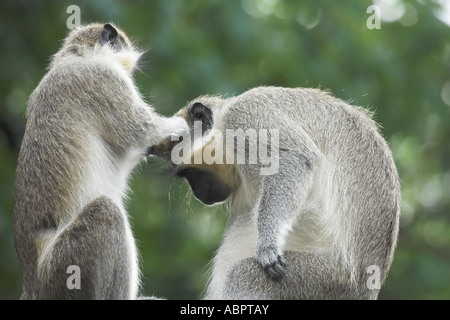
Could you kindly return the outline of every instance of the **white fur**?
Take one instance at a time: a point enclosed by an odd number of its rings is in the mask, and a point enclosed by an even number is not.
[[[206,294],[205,299],[221,299],[227,275],[230,268],[240,260],[254,256],[254,251],[257,235],[257,230],[256,225],[250,217],[249,215],[239,215],[233,223],[233,227],[229,227],[224,237],[223,241],[214,258],[209,283]]]
[[[97,45],[92,52],[92,55],[97,57],[108,62],[117,64],[118,70],[124,70],[127,74],[127,78],[134,71],[140,58],[143,54],[134,48],[125,48],[118,52],[115,51],[110,47],[106,45],[103,46]]]
[[[45,244],[38,262],[39,268],[37,269],[45,272],[46,268],[41,268],[42,264],[49,261],[50,256],[56,240],[73,222],[87,205],[92,201],[102,196],[105,196],[112,200],[119,209],[123,217],[126,235],[127,251],[129,254],[129,261],[132,261],[130,268],[130,285],[129,296],[131,300],[137,298],[140,282],[140,277],[138,265],[138,254],[134,238],[132,233],[124,203],[128,189],[127,183],[129,175],[134,167],[142,158],[142,152],[138,150],[129,150],[124,159],[116,159],[108,152],[100,138],[86,134],[86,142],[90,154],[88,168],[83,174],[79,182],[81,184],[75,189],[79,192],[76,196],[77,202],[71,210],[70,219],[63,224],[61,224],[56,232],[44,235]]]
[[[132,170],[143,157],[141,151],[132,149],[127,152],[124,158],[120,159],[113,158],[106,149],[103,142],[98,137],[91,137],[89,142],[91,153],[89,168],[83,180],[83,186],[78,187],[79,193],[79,202],[81,209],[91,201],[101,196],[105,196],[112,200],[118,207],[123,217],[125,227],[127,248],[129,254],[130,267],[130,291],[129,295],[130,299],[135,299],[137,296],[140,282],[139,278],[138,257],[137,249],[130,225],[127,213],[125,209],[124,202],[128,189],[128,179]]]
[[[301,213],[297,214],[297,218],[291,230],[286,230],[286,235],[281,235],[284,245],[282,250],[309,251],[336,250],[336,254],[344,258],[343,262],[349,269],[353,268],[352,248],[348,246],[352,243],[348,236],[350,226],[342,225],[341,221],[349,220],[339,216],[337,206],[345,206],[342,200],[336,198],[337,192],[332,191],[334,166],[322,154],[321,165],[314,178],[314,182]],[[214,258],[205,299],[221,299],[228,271],[242,259],[254,257],[257,237],[256,212],[250,212],[255,205],[256,199],[254,195],[259,193],[251,184],[243,181],[234,203],[240,203],[240,208],[233,207],[231,212],[241,212],[239,216],[230,218],[231,222],[228,227],[222,243]],[[353,275],[351,280],[355,281]]]

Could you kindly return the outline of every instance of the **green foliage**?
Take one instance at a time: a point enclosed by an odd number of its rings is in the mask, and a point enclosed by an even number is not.
[[[318,87],[331,91],[335,96],[373,110],[393,151],[401,178],[403,199],[400,236],[393,266],[379,297],[387,299],[450,299],[450,144],[449,108],[450,102],[450,42],[448,38],[449,27],[435,16],[440,9],[436,1],[392,1],[400,12],[393,22],[381,21],[381,29],[368,30],[366,22],[370,15],[366,11],[372,1],[326,0],[305,1],[266,0],[220,1],[216,0],[174,1],[25,1],[6,0],[0,3],[0,236],[0,298],[17,299],[21,290],[20,269],[14,252],[12,220],[14,175],[18,151],[25,121],[26,99],[44,75],[50,56],[57,51],[66,33],[67,7],[75,3],[81,8],[81,22],[113,21],[131,35],[141,48],[147,50],[140,72],[135,77],[143,95],[163,114],[170,115],[196,96],[207,94],[234,95],[258,85]],[[208,263],[219,244],[227,217],[224,208],[208,208],[193,200],[189,189],[184,183],[173,179],[162,161],[150,159],[135,172],[128,206],[142,258],[144,292],[173,299],[198,298],[205,285]],[[383,8],[385,14],[398,12],[393,8]]]

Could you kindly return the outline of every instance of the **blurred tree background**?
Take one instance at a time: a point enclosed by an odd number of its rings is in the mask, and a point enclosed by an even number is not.
[[[373,110],[392,149],[401,178],[403,199],[399,242],[391,270],[380,295],[380,299],[450,299],[450,43],[450,1],[442,0],[301,0],[297,1],[279,0],[103,1],[69,1],[1,0],[0,8],[0,299],[18,299],[21,291],[21,276],[13,245],[13,188],[16,163],[24,126],[27,98],[43,76],[50,56],[58,50],[67,32],[68,5],[79,5],[82,23],[113,21],[124,29],[146,52],[141,68],[135,77],[143,96],[162,114],[171,115],[188,101],[202,94],[234,95],[261,84],[294,87],[318,87],[330,90],[336,97]],[[199,299],[206,282],[208,264],[220,242],[227,216],[223,207],[205,207],[195,200],[184,182],[173,179],[166,165],[157,159],[150,159],[137,169],[131,181],[132,190],[128,206],[142,259],[144,292],[172,299]],[[381,9],[380,29],[370,29],[373,13],[368,7],[374,4]]]

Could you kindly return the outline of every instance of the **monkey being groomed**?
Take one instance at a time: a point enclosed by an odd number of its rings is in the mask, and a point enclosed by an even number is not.
[[[127,189],[128,176],[134,167],[148,155],[148,149],[171,136],[178,136],[189,130],[185,121],[179,117],[167,118],[160,116],[141,99],[131,76],[141,54],[135,49],[127,36],[122,31],[110,24],[92,24],[73,30],[65,40],[60,51],[53,56],[48,72],[31,95],[28,102],[26,127],[17,166],[14,201],[14,218],[15,246],[23,274],[23,288],[22,299],[134,299],[138,296],[139,284],[138,254],[123,202]],[[81,284],[74,289],[67,281],[70,276],[67,270],[78,270]]]
[[[229,199],[230,213],[223,241],[213,260],[210,280],[206,293],[206,299],[375,299],[391,265],[397,240],[401,197],[398,175],[391,153],[370,114],[362,108],[352,106],[320,90],[259,87],[248,91],[238,96],[225,99],[211,96],[198,97],[176,114],[185,118],[194,134],[194,128],[200,128],[200,136],[191,141],[187,135],[181,143],[168,140],[152,149],[152,153],[174,162],[176,176],[186,178],[197,199],[209,205]],[[228,135],[229,130],[245,134],[240,144],[238,135]],[[255,151],[251,149],[266,146]],[[268,154],[259,151],[266,149]]]

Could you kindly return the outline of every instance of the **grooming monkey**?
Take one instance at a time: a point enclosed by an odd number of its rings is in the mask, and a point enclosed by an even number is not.
[[[65,40],[60,51],[53,56],[49,70],[29,98],[27,110],[27,121],[17,166],[14,201],[15,246],[23,274],[23,288],[22,299],[134,299],[138,296],[139,284],[138,254],[123,201],[126,194],[128,177],[133,168],[148,155],[148,149],[171,136],[182,134],[188,130],[186,122],[180,117],[166,118],[159,115],[143,101],[133,82],[132,75],[141,53],[136,50],[125,33],[110,24],[92,24],[73,30]],[[79,268],[81,284],[79,288],[69,289],[67,283],[69,276],[68,267],[74,265]]]
[[[176,165],[176,175],[187,179],[197,199],[209,205],[229,199],[230,214],[223,241],[213,260],[211,275],[206,294],[206,299],[376,299],[392,261],[397,239],[401,198],[397,171],[389,149],[368,112],[360,108],[352,106],[317,89],[294,89],[271,87],[260,87],[248,91],[238,96],[225,99],[218,97],[198,97],[176,114],[184,117],[193,130],[198,120],[201,124],[201,147],[184,148],[184,160]],[[275,129],[278,133],[278,139],[261,138],[275,157],[277,170],[272,174],[261,174],[266,167],[259,152],[257,163],[236,161],[238,152],[249,154],[252,140],[247,135],[245,143],[221,142],[216,133],[220,131],[225,138],[227,130],[246,132],[257,129]],[[173,161],[179,151],[177,142],[167,141],[153,148],[151,153]],[[198,162],[191,161],[199,154],[221,155],[225,160],[231,152],[234,161]]]

